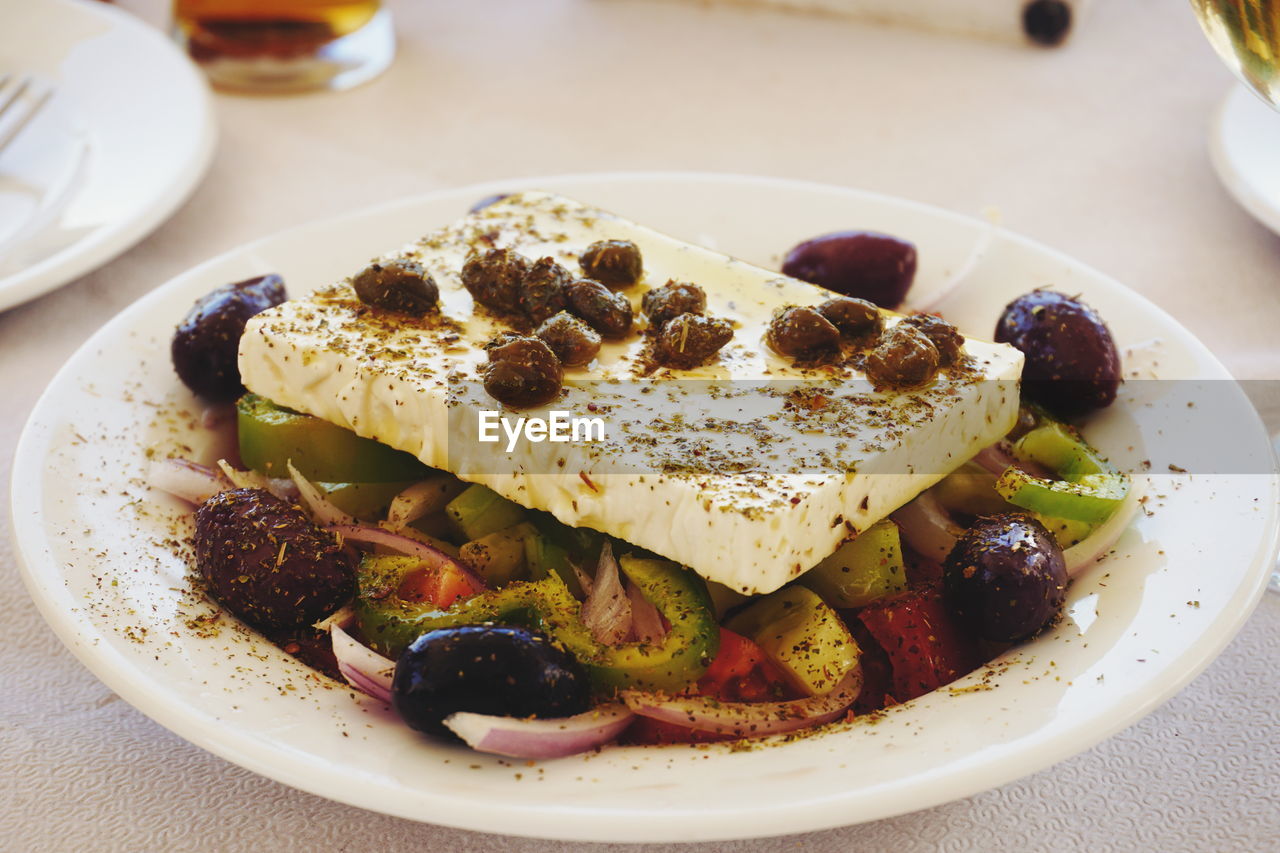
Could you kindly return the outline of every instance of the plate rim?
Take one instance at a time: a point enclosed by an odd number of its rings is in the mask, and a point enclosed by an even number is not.
[[[166,71],[190,85],[188,95],[197,101],[200,120],[197,139],[184,162],[177,167],[174,180],[155,197],[138,206],[126,217],[99,225],[83,236],[33,265],[0,279],[0,311],[9,310],[60,288],[105,265],[136,245],[171,217],[192,195],[209,170],[216,150],[218,131],[212,90],[205,79],[165,34],[121,8],[87,0],[45,0],[38,4],[22,4],[31,9],[31,14],[50,14],[49,8],[62,7],[58,14],[84,15],[110,21],[113,29],[122,28],[157,47],[157,56],[167,55],[172,64]]]
[[[1250,567],[1255,583],[1236,592],[1246,600],[1233,614],[1220,615],[1219,641],[1180,659],[1185,662],[1179,676],[1082,737],[1078,731],[1062,732],[1039,742],[1034,759],[979,762],[965,781],[931,778],[912,787],[927,793],[912,802],[872,809],[874,814],[863,816],[832,815],[832,801],[839,802],[839,795],[760,809],[747,820],[739,813],[721,815],[640,811],[614,812],[604,809],[574,811],[574,823],[565,824],[562,813],[514,809],[524,818],[504,824],[503,834],[561,840],[602,841],[702,841],[774,836],[829,828],[893,816],[931,807],[1008,783],[1080,753],[1137,721],[1184,687],[1219,655],[1253,612],[1265,589],[1267,573],[1260,569],[1280,551],[1280,526],[1260,537],[1259,565]],[[122,310],[80,347],[57,372],[36,403],[17,443],[11,488],[14,499],[22,476],[39,474],[39,464],[30,461],[53,391],[68,379],[76,362],[119,327],[128,328],[131,319],[209,268],[269,243],[314,229],[333,228],[346,221],[455,198],[476,198],[498,191],[553,183],[557,187],[613,181],[753,184],[850,196],[910,208],[931,216],[972,224],[981,220],[943,208],[886,194],[819,182],[726,173],[663,171],[659,172],[610,172],[504,179],[422,193],[288,228],[222,252],[180,273]],[[342,799],[307,775],[311,755],[290,762],[287,770],[249,749],[251,738],[211,727],[209,719],[170,699],[167,715],[139,707],[126,680],[118,671],[106,678],[93,664],[99,660],[72,627],[49,616],[52,603],[40,599],[34,587],[32,555],[42,544],[20,534],[24,519],[16,498],[11,504],[15,553],[26,588],[58,637],[94,675],[145,715],[197,746],[263,776],[322,797],[421,822],[428,818],[405,807],[396,808],[356,789]],[[1160,308],[1120,282],[1051,247],[1001,227],[993,227],[1000,236],[1095,275],[1138,301],[1184,337],[1184,342],[1226,379],[1230,373],[1193,334]],[[435,824],[492,832],[492,812],[466,798],[451,798],[431,792],[428,797],[440,806],[428,820]],[[665,823],[651,826],[643,838],[618,838],[616,823],[619,818],[662,814]],[[893,790],[862,798],[864,802],[895,797]],[[1271,493],[1280,492],[1280,477],[1271,474]],[[125,658],[104,645],[111,657]]]
[[[1252,101],[1262,103],[1260,98],[1241,83],[1235,83],[1221,99],[1213,115],[1209,137],[1209,153],[1211,164],[1220,182],[1234,201],[1258,222],[1276,234],[1280,236],[1280,203],[1271,203],[1265,200],[1241,171],[1229,153],[1227,139],[1232,115]],[[1280,110],[1275,110],[1276,124],[1280,128]],[[1276,134],[1280,139],[1280,130]]]

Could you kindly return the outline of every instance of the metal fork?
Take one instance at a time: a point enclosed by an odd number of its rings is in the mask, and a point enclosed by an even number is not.
[[[39,112],[47,102],[53,91],[51,86],[33,86],[35,79],[31,74],[18,74],[7,72],[0,75],[0,151],[4,150]]]

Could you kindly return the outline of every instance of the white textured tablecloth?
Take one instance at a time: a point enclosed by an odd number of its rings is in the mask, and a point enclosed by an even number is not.
[[[107,318],[168,278],[217,253],[288,226],[422,191],[511,176],[639,169],[715,170],[799,178],[867,188],[975,215],[997,208],[1005,225],[1082,259],[1145,294],[1191,329],[1241,378],[1280,379],[1280,240],[1237,208],[1218,185],[1207,160],[1205,130],[1231,80],[1202,39],[1185,2],[1110,0],[1098,4],[1070,46],[1045,51],[766,10],[615,0],[496,0],[476,2],[395,2],[401,54],[389,74],[356,92],[282,99],[219,97],[220,149],[206,182],[170,222],[118,260],[59,291],[0,315],[0,443],[11,449],[35,400],[62,361]],[[77,663],[35,613],[20,584],[10,544],[6,493],[0,545],[0,751],[0,850],[402,850],[465,851],[590,849],[452,830],[364,812],[284,787],[203,752],[130,709]],[[1269,595],[1225,653],[1180,694],[1129,730],[1047,771],[963,801],[867,825],[792,837],[697,846],[710,850],[1064,850],[1259,851],[1280,849],[1280,596]],[[159,21],[158,0],[123,3]],[[2,451],[0,481],[7,483],[11,462]]]

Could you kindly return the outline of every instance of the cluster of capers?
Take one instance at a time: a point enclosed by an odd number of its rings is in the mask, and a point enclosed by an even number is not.
[[[704,364],[732,339],[733,329],[729,321],[705,315],[706,294],[698,285],[670,280],[666,284],[645,293],[642,299],[642,308],[655,335],[655,354],[659,363],[669,367],[688,369]]]
[[[836,296],[814,307],[800,306],[784,306],[776,310],[766,334],[766,342],[778,353],[799,360],[814,360],[839,354],[842,337],[870,341],[883,330],[883,318],[876,306],[862,299],[844,296]]]
[[[563,381],[563,368],[587,365],[597,354],[604,339],[621,339],[629,333],[634,319],[631,304],[625,296],[609,288],[633,285],[642,275],[642,259],[638,247],[629,241],[610,240],[593,243],[579,258],[584,277],[576,277],[549,256],[533,262],[511,249],[494,249],[471,255],[462,269],[462,282],[477,302],[502,313],[526,318],[535,330],[533,336],[504,333],[486,345],[489,360],[483,372],[484,388],[496,400],[516,409],[544,404],[557,397]]]
[[[953,325],[935,315],[916,314],[904,318],[884,333],[865,360],[864,371],[876,389],[917,387],[931,381],[939,368],[954,365],[961,356],[964,339]]]

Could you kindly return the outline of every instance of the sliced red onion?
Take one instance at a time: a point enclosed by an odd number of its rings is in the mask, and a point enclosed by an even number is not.
[[[234,488],[241,488],[265,490],[282,499],[292,501],[298,499],[298,490],[293,481],[286,479],[269,478],[255,471],[249,470],[240,470],[233,467],[224,459],[220,459],[217,464],[223,475],[232,483]]]
[[[200,505],[214,495],[233,487],[230,481],[213,468],[179,458],[169,458],[161,460],[153,460],[148,471],[148,481],[152,486],[193,504]]]
[[[634,691],[623,691],[621,698],[635,714],[698,731],[747,737],[777,734],[818,726],[841,717],[854,702],[861,690],[863,678],[861,668],[857,667],[847,675],[828,693],[791,701],[754,703],[724,702],[708,697],[695,696],[677,697]]]
[[[621,583],[618,564],[613,556],[611,545],[606,539],[601,551],[592,588],[583,604],[581,613],[583,622],[597,641],[605,645],[617,645],[628,637],[632,628],[632,616],[630,600]]]
[[[432,546],[407,536],[380,528],[366,525],[333,525],[330,530],[342,536],[345,541],[359,542],[389,549],[398,553],[419,558],[431,569],[449,568],[454,571],[464,574],[471,580],[477,590],[487,588],[485,582],[463,564],[448,554]]]
[[[319,632],[328,632],[334,627],[345,628],[351,625],[355,620],[355,611],[353,605],[348,603],[320,621],[313,623],[312,627]]]
[[[360,644],[336,624],[330,626],[330,635],[333,650],[340,672],[352,686],[378,700],[390,703],[392,679],[394,672],[395,662]]]
[[[1056,479],[1056,475],[1043,466],[1029,460],[1017,458],[1011,453],[1008,445],[1002,441],[985,448],[973,457],[972,461],[979,465],[989,472],[998,476],[1003,474],[1008,467],[1016,467],[1034,477],[1045,479]]]
[[[666,628],[656,607],[645,598],[638,588],[629,579],[626,583],[627,596],[630,600],[632,617],[632,637],[638,641],[651,644],[659,642],[666,634]]]
[[[290,460],[286,464],[289,473],[299,492],[299,496],[317,524],[328,526],[341,525],[356,525],[356,520],[336,507],[308,480],[297,470]]]
[[[521,759],[549,759],[578,754],[604,745],[615,739],[635,717],[623,704],[601,705],[571,718],[539,719],[503,717],[464,712],[452,713],[443,723],[477,751]]]
[[[1131,478],[1129,491],[1125,499],[1112,515],[1100,525],[1085,539],[1064,551],[1064,560],[1067,573],[1073,577],[1086,567],[1093,563],[1113,547],[1136,513],[1144,491],[1143,484]]]
[[[235,420],[237,416],[237,411],[234,403],[228,404],[217,404],[208,406],[202,411],[200,419],[201,426],[206,429],[215,430],[226,424]]]
[[[594,582],[593,578],[574,562],[570,559],[569,564],[585,596],[589,597],[594,587]]]
[[[462,483],[451,475],[441,475],[424,480],[409,487],[397,495],[391,502],[388,513],[387,524],[393,530],[398,530],[418,519],[442,510],[452,498],[456,496]]]
[[[927,489],[914,499],[893,513],[892,518],[899,526],[902,537],[914,551],[939,563],[943,562],[964,530]]]

